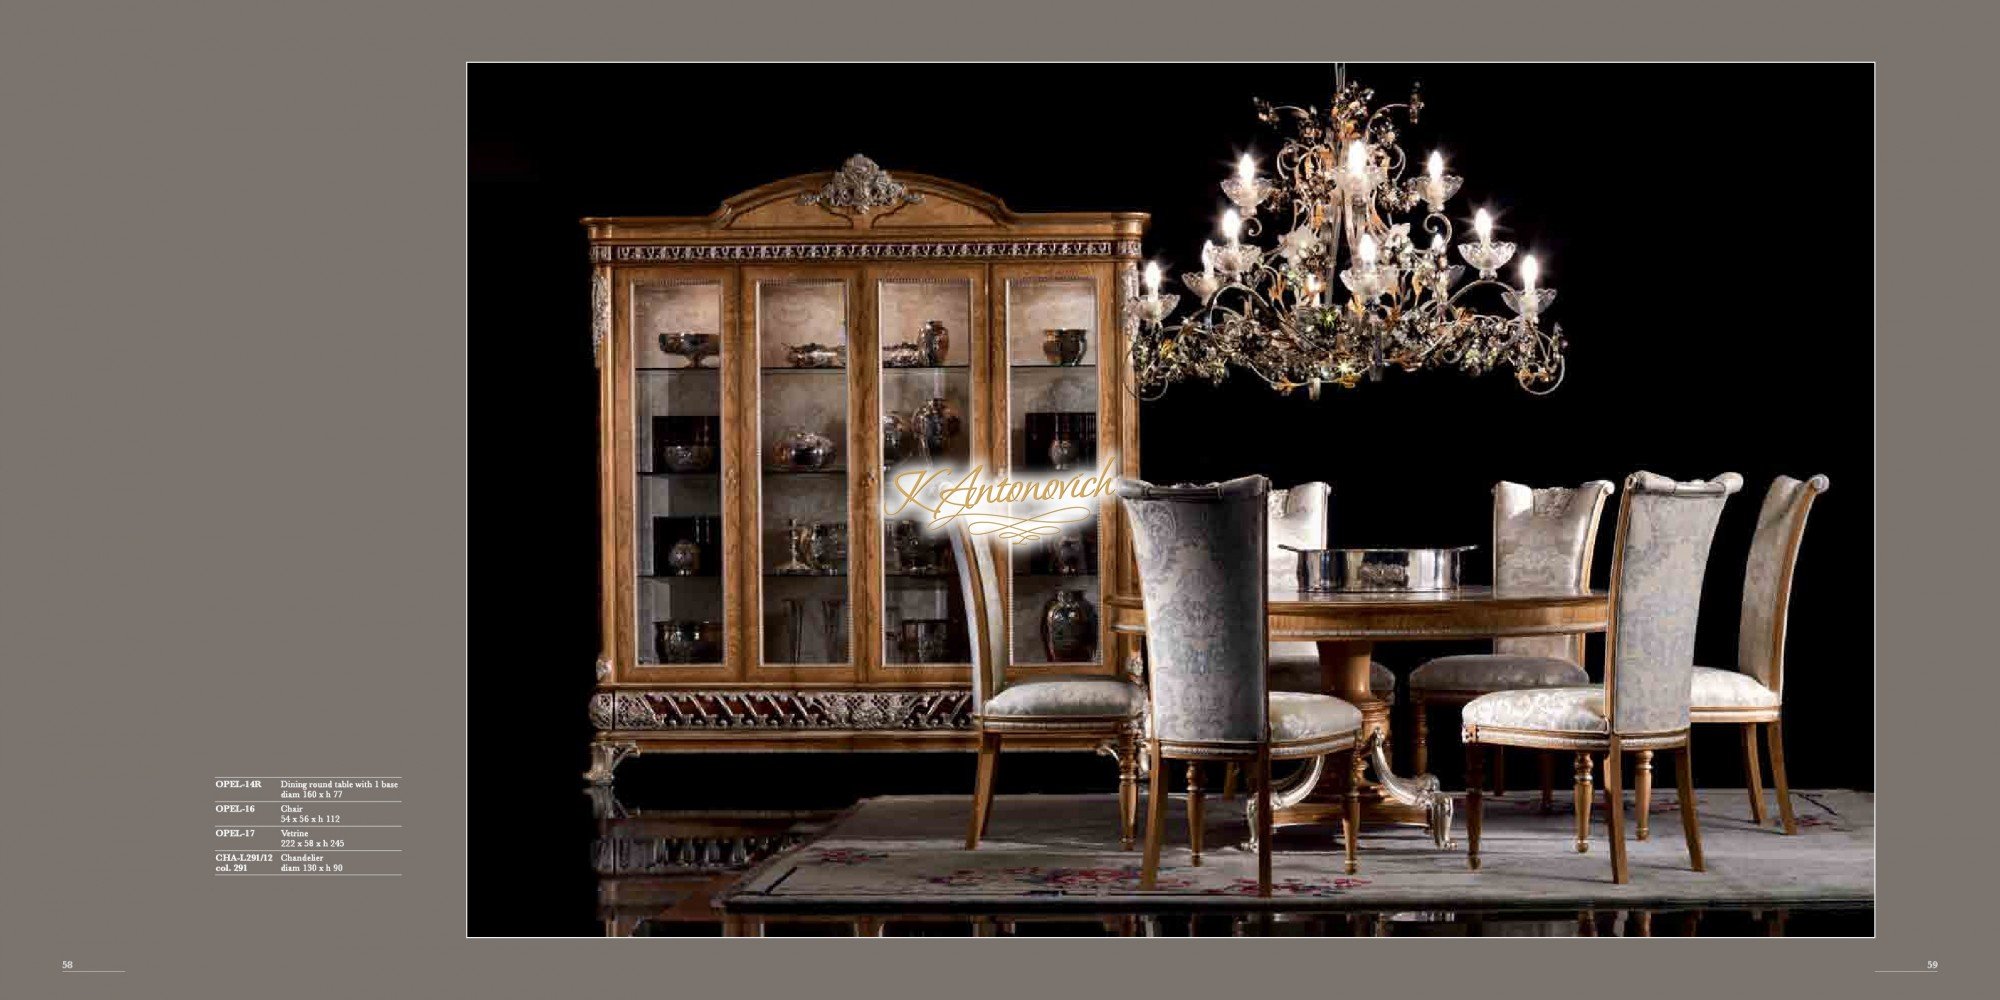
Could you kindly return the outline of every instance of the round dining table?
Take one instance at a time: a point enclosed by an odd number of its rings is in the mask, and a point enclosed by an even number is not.
[[[1305,592],[1272,589],[1267,604],[1270,640],[1317,642],[1324,691],[1356,706],[1362,712],[1373,780],[1362,789],[1364,821],[1424,824],[1440,847],[1449,845],[1453,803],[1433,775],[1397,776],[1388,763],[1389,703],[1376,698],[1369,686],[1370,667],[1376,642],[1468,639],[1604,632],[1608,626],[1609,595],[1597,590],[1531,590],[1465,586],[1439,591]],[[1273,793],[1273,825],[1339,822],[1344,788],[1320,788],[1323,758]],[[1113,594],[1106,602],[1112,632],[1142,638],[1146,630],[1143,599],[1137,593]]]

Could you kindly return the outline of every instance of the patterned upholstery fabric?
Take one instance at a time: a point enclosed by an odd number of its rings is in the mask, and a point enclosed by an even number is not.
[[[1476,692],[1589,685],[1590,681],[1584,668],[1566,659],[1493,654],[1473,654],[1434,658],[1411,672],[1409,683],[1412,690]]]
[[[1494,487],[1494,582],[1500,589],[1553,590],[1586,588],[1588,584],[1590,552],[1603,504],[1614,488],[1608,481],[1594,480],[1577,487],[1534,488],[1504,481]],[[1572,635],[1496,638],[1494,652],[1527,657],[1557,657],[1574,661],[1580,659],[1580,642]]]
[[[1465,727],[1487,727],[1520,729],[1559,733],[1608,734],[1608,721],[1605,715],[1604,692],[1599,686],[1503,691],[1485,694],[1467,703],[1462,711]]]
[[[1606,685],[1614,733],[1655,733],[1683,729],[1688,725],[1693,666],[1692,660],[1701,586],[1715,528],[1727,498],[1741,487],[1741,476],[1727,472],[1713,481],[1677,482],[1642,471],[1628,479],[1619,528],[1620,545],[1613,584],[1613,631],[1607,658]]]
[[[1823,474],[1803,482],[1782,475],[1773,480],[1759,513],[1749,552],[1742,598],[1738,648],[1738,669],[1751,676],[1772,692],[1782,692],[1784,623],[1779,606],[1788,598],[1797,550],[1791,542],[1802,532],[1812,501],[1831,484]]]
[[[1696,666],[1693,671],[1691,704],[1696,708],[1755,708],[1776,707],[1781,703],[1779,695],[1749,675],[1733,670]]]
[[[1146,616],[1155,737],[1166,740],[1193,742],[1259,742],[1267,738],[1266,663],[1266,551],[1268,479],[1254,475],[1204,487],[1158,487],[1139,481],[1123,481],[1117,488],[1131,524]]]
[[[1272,591],[1291,591],[1297,587],[1296,553],[1278,547],[1282,544],[1302,548],[1325,548],[1328,543],[1328,511],[1331,486],[1322,482],[1309,482],[1284,490],[1275,490],[1268,494],[1268,542],[1267,577]]]
[[[1021,682],[1005,689],[985,703],[982,714],[991,717],[1061,716],[1106,717],[1130,717],[1140,712],[1144,704],[1143,693],[1139,687],[1123,679],[1096,677],[1050,677]]]
[[[1364,722],[1360,710],[1347,702],[1331,696],[1297,692],[1271,692],[1268,697],[1271,738],[1274,742],[1290,742],[1319,739],[1344,733],[1358,732]]]
[[[1319,662],[1317,644],[1312,642],[1273,642],[1270,646],[1268,677],[1271,690],[1324,693],[1323,676]],[[1390,669],[1378,662],[1370,662],[1370,690],[1381,700],[1392,700],[1397,680]]]

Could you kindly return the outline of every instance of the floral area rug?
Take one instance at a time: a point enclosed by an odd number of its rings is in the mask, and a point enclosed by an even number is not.
[[[1462,807],[1453,849],[1438,850],[1418,827],[1374,826],[1363,830],[1358,874],[1345,875],[1336,830],[1319,827],[1283,828],[1275,843],[1272,906],[1288,909],[1421,909],[1651,905],[1869,903],[1873,901],[1873,796],[1851,791],[1793,792],[1800,833],[1787,837],[1776,832],[1775,793],[1768,793],[1773,826],[1753,826],[1746,791],[1708,790],[1697,793],[1707,872],[1690,871],[1674,794],[1655,792],[1648,841],[1635,840],[1635,813],[1628,802],[1626,822],[1632,882],[1612,885],[1602,801],[1594,808],[1590,851],[1576,852],[1568,794],[1558,794],[1553,812],[1543,813],[1533,790],[1487,801],[1479,872],[1467,869]],[[814,839],[748,872],[723,895],[724,909],[749,913],[1045,908],[1101,911],[1108,906],[1241,907],[1267,904],[1256,898],[1255,854],[1247,849],[1242,800],[1208,799],[1202,865],[1190,863],[1183,797],[1172,799],[1160,873],[1154,890],[1139,889],[1141,853],[1117,848],[1114,796],[1003,796],[997,800],[989,834],[975,852],[962,848],[970,804],[966,796],[897,796],[866,800]]]

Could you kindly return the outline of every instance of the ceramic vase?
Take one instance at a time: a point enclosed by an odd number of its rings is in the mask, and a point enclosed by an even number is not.
[[[1045,653],[1051,662],[1067,662],[1088,661],[1095,656],[1098,634],[1098,618],[1096,610],[1081,589],[1065,589],[1060,591],[1045,604],[1042,615],[1041,630]]]

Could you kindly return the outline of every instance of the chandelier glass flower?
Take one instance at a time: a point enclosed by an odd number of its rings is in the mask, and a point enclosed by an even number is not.
[[[1315,399],[1325,382],[1351,388],[1364,376],[1377,381],[1385,369],[1457,368],[1474,375],[1507,368],[1531,394],[1551,392],[1563,378],[1565,341],[1559,324],[1545,331],[1541,321],[1556,291],[1540,285],[1536,257],[1524,254],[1516,265],[1517,287],[1501,279],[1500,270],[1516,258],[1515,244],[1492,240],[1492,216],[1482,208],[1474,214],[1472,238],[1453,245],[1454,227],[1445,211],[1463,179],[1446,172],[1442,154],[1431,152],[1420,175],[1405,179],[1406,155],[1398,145],[1397,114],[1414,124],[1423,106],[1419,92],[1405,102],[1371,109],[1374,91],[1347,84],[1339,70],[1329,111],[1257,102],[1259,120],[1292,127],[1273,162],[1275,177],[1260,176],[1255,159],[1247,153],[1220,188],[1230,204],[1219,223],[1222,242],[1205,241],[1199,271],[1181,276],[1195,303],[1188,316],[1173,319],[1181,296],[1162,292],[1160,266],[1147,264],[1143,291],[1131,301],[1140,326],[1132,341],[1132,360],[1142,395],[1155,399],[1172,383],[1192,377],[1220,381],[1231,366],[1249,370],[1283,393],[1304,386]],[[1254,242],[1287,214],[1290,225],[1267,250]]]

